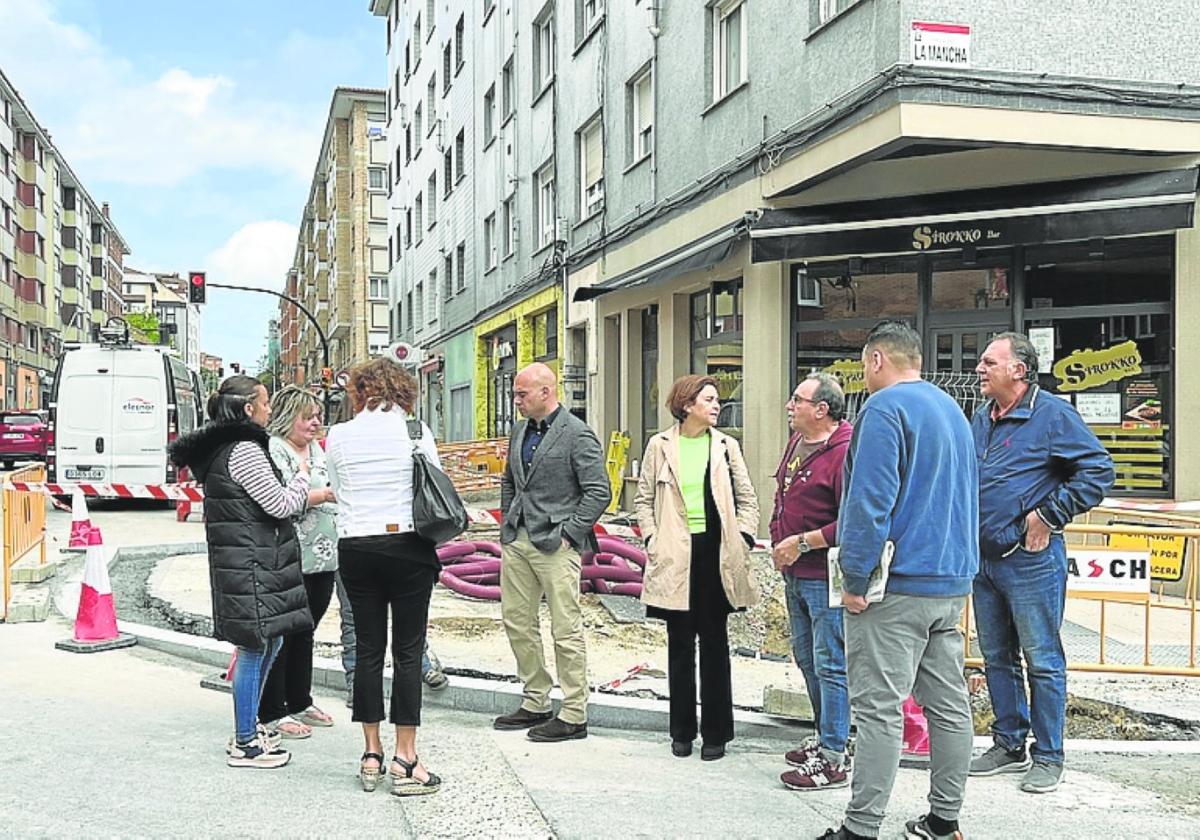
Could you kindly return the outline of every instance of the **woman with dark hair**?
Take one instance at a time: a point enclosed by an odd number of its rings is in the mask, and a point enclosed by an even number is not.
[[[284,635],[309,631],[313,626],[303,583],[298,545],[290,518],[306,509],[309,485],[308,459],[302,459],[296,474],[285,487],[270,459],[266,427],[271,411],[266,389],[253,377],[237,375],[225,379],[207,402],[208,424],[170,444],[169,455],[174,464],[187,467],[204,485],[206,534],[212,593],[214,636],[237,646],[232,680],[235,732],[227,748],[227,764],[236,767],[276,768],[288,764],[290,753],[279,748],[279,735],[258,725],[258,711],[264,684]]]
[[[701,759],[711,761],[725,756],[725,744],[734,738],[727,618],[734,609],[746,609],[758,600],[758,588],[748,561],[759,519],[758,504],[737,439],[715,430],[720,410],[716,378],[692,374],[676,380],[665,403],[678,423],[652,437],[646,448],[634,505],[647,552],[642,598],[649,616],[666,620],[668,636],[669,724],[674,756],[690,756],[698,729],[703,738]],[[696,712],[696,638],[699,642],[701,720],[698,727]]]
[[[307,459],[310,470],[307,509],[293,520],[299,543],[304,584],[314,624],[318,626],[331,601],[338,566],[335,498],[329,484],[324,451],[316,441],[321,425],[321,405],[314,393],[291,385],[277,392],[271,400],[271,418],[267,427],[270,434],[269,452],[285,483],[299,472],[301,462]],[[260,719],[268,728],[277,730],[283,738],[306,738],[311,736],[313,727],[333,726],[333,717],[314,705],[311,693],[314,631],[286,635],[267,679],[260,708]]]
[[[430,429],[420,423],[420,440],[413,441],[408,427],[417,394],[416,380],[395,363],[382,357],[351,368],[347,391],[356,417],[329,430],[326,452],[330,481],[339,503],[338,548],[341,575],[352,607],[357,643],[357,663],[354,676],[352,720],[362,723],[365,747],[360,764],[360,781],[365,791],[374,791],[383,772],[384,756],[379,726],[384,717],[383,670],[390,607],[392,628],[393,678],[389,718],[395,729],[395,748],[390,768],[393,794],[405,796],[437,792],[441,780],[421,763],[415,749],[421,709],[421,667],[431,591],[441,569],[433,544],[416,534],[413,523],[413,451],[418,448],[431,463],[440,465]]]

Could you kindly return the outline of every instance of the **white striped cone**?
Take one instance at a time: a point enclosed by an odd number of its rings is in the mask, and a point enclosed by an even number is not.
[[[72,493],[72,520],[68,546],[68,549],[82,551],[87,549],[89,544],[89,535],[92,530],[84,493],[78,488]]]
[[[78,642],[93,642],[116,640],[118,636],[115,609],[100,528],[93,528],[90,532],[79,604],[73,638]]]

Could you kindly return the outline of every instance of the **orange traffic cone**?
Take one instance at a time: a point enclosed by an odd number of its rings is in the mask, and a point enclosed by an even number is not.
[[[90,522],[89,515],[84,494],[76,488],[72,496],[72,520],[67,551],[85,551],[89,544],[89,534],[93,528]]]
[[[73,638],[56,643],[56,648],[79,653],[103,651],[131,646],[137,643],[136,637],[118,631],[112,592],[100,528],[90,528],[88,535],[88,545]]]

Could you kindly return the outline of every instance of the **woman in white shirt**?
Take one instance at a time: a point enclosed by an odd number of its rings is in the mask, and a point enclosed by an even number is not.
[[[395,749],[390,768],[394,794],[403,796],[435,793],[440,787],[440,778],[426,769],[415,753],[421,706],[421,665],[431,593],[441,568],[433,544],[415,533],[412,517],[413,445],[419,447],[431,463],[440,465],[431,432],[423,423],[420,441],[412,442],[407,428],[417,394],[417,381],[396,364],[382,357],[353,367],[350,372],[347,391],[355,417],[330,429],[325,452],[330,483],[338,502],[338,551],[341,574],[352,608],[357,639],[357,664],[354,676],[352,720],[362,723],[366,748],[360,763],[360,778],[365,791],[374,790],[383,772],[384,757],[379,726],[384,717],[383,674],[389,607],[392,621],[393,680],[389,718],[395,727]]]

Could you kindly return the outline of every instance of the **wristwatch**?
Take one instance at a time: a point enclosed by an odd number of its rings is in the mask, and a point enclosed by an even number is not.
[[[797,545],[798,549],[798,556],[805,554],[811,550],[811,546],[807,542],[804,537],[800,537]]]

